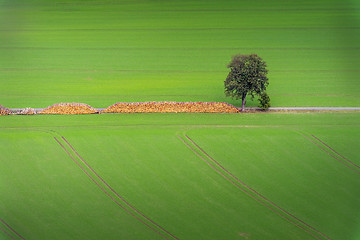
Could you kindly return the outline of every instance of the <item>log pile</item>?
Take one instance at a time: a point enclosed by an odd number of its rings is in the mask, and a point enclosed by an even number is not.
[[[227,103],[221,102],[150,102],[128,103],[124,103],[120,102],[106,108],[102,113],[237,113],[241,111],[233,106]]]
[[[1,104],[0,106],[0,115],[10,115],[11,113],[10,109],[7,108],[2,106]]]
[[[60,104],[55,104],[46,108],[39,113],[40,114],[88,114],[99,113],[97,110],[86,104],[80,103],[58,103]]]

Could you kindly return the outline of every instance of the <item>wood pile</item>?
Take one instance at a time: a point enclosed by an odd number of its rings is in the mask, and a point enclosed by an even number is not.
[[[58,103],[60,104],[55,104],[46,108],[39,113],[40,114],[90,114],[99,113],[97,110],[86,104],[80,103]]]
[[[241,111],[233,106],[227,103],[221,102],[140,102],[138,103],[117,103],[109,107],[102,111],[102,113],[237,113]]]
[[[0,106],[0,115],[10,115],[11,113],[10,109],[7,108],[2,106],[1,104]]]

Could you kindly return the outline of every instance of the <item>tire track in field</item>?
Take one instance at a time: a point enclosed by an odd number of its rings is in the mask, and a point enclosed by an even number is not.
[[[128,206],[140,215],[162,230],[168,234],[175,239],[177,239],[174,235],[169,232],[158,224],[148,217],[141,212],[127,201],[114,190],[101,176],[99,176],[97,172],[84,160],[69,142],[62,136],[62,138],[68,145],[72,150],[85,165],[97,176],[99,180],[105,184],[116,196]]]
[[[310,135],[317,140],[325,146],[330,150],[342,158],[346,161],[353,165],[355,167],[360,169],[360,166],[359,166],[348,159],[336,151],[324,142],[317,137],[313,135]]]
[[[320,140],[319,143],[315,142],[316,141],[312,139],[303,134],[301,134],[302,136],[310,141],[315,145],[326,153],[333,158],[339,162],[344,165],[358,174],[360,174],[360,170],[357,169],[348,164],[344,161],[339,158],[335,155],[325,149],[326,145],[323,145]],[[353,164],[352,162],[348,160],[349,162]],[[358,166],[354,164],[357,168]],[[313,138],[316,139],[316,137]],[[321,146],[322,145],[324,146]]]
[[[5,226],[19,237],[24,240],[25,238],[22,236],[16,231],[8,224],[2,219],[0,217],[0,220]],[[11,237],[12,239],[16,239],[11,235],[5,230],[1,228],[1,230]]]
[[[178,239],[172,234],[156,223],[133,206],[129,203],[122,197],[108,184],[103,180],[87,162],[82,158],[68,141],[62,136],[61,137],[78,157],[96,176],[101,182],[123,202],[132,209],[138,214],[142,217],[144,218],[163,231],[174,239]],[[59,140],[55,137],[54,138],[58,143],[65,151],[71,158],[81,169],[106,195],[110,197],[112,201],[113,201],[124,210],[132,216],[148,227],[159,235],[165,239],[169,239],[159,231],[147,223],[130,211],[125,207],[122,205],[113,197],[90,175],[88,171],[82,167],[80,163],[76,160]]]
[[[304,231],[308,233],[317,239],[323,239],[318,236],[314,234],[314,232],[330,240],[331,238],[326,235],[310,225],[285,210],[256,191],[250,187],[242,181],[236,177],[234,175],[221,165],[208,154],[189,137],[186,134],[185,137],[197,148],[203,153],[213,162],[217,165],[231,177],[227,176],[223,173],[215,166],[208,161],[203,157],[192,147],[182,138],[178,136],[187,147],[189,148],[198,156],[212,168],[223,177],[230,182],[239,189],[258,202],[269,209],[276,214],[283,218],[290,223],[298,227]],[[306,227],[299,224],[300,223],[306,226]],[[239,184],[235,183],[238,182]],[[249,193],[252,192],[253,194]],[[242,188],[245,187],[245,189]]]
[[[0,230],[3,232],[12,239],[17,239],[15,238],[5,230],[1,227],[0,226]]]
[[[300,222],[306,226],[310,228],[314,231],[328,238],[327,236],[319,231],[313,227],[295,216],[268,199],[252,188],[239,179],[234,175],[218,162],[213,158],[204,150],[189,137],[190,136],[185,135],[188,140],[190,141],[202,152],[217,165],[227,173],[234,179],[242,185],[244,186],[252,192],[270,204],[284,213]]]
[[[114,202],[125,211],[133,217],[135,218],[142,223],[162,237],[162,238],[167,239],[162,233],[155,229],[140,218],[130,211],[125,207],[122,205],[113,197],[94,179],[81,165],[71,154],[59,140],[55,137],[54,138],[55,140],[70,157],[81,169],[101,190],[103,192]]]

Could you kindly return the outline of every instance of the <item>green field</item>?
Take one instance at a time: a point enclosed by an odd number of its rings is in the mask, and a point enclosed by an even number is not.
[[[123,114],[59,116],[3,116],[0,121],[0,218],[25,239],[257,239],[346,239],[355,240],[360,239],[360,206],[358,202],[360,195],[359,159],[360,115],[356,114],[328,114]],[[0,227],[16,239],[22,239],[0,222]],[[1,239],[9,239],[5,233],[0,230]],[[324,142],[319,142],[313,136]]]
[[[311,239],[360,240],[360,113],[322,113],[168,114],[127,114],[0,116],[0,240],[122,239],[131,240],[173,239],[190,240],[306,240]],[[228,73],[226,66],[232,55],[256,53],[267,62],[269,71],[269,92],[272,107],[325,107],[360,107],[360,2],[356,0],[335,1],[235,0],[150,0],[0,0],[0,105],[10,108],[43,108],[59,102],[78,102],[101,108],[120,102],[165,101],[194,101],[227,102],[239,107],[240,102],[225,97],[223,83]],[[256,106],[258,101],[249,99],[246,106]]]
[[[178,1],[104,1],[97,0],[89,1],[57,0],[53,1],[37,0],[0,0],[0,104],[10,108],[34,107],[41,108],[60,102],[82,102],[97,107],[106,107],[116,102],[161,101],[225,101],[239,106],[237,101],[225,98],[223,83],[229,71],[226,67],[232,55],[239,53],[257,53],[268,63],[270,84],[268,90],[274,106],[360,106],[359,68],[360,54],[360,4],[357,0],[335,1],[257,1],[219,0],[201,1],[192,0]],[[248,102],[248,106],[256,106],[258,101]]]

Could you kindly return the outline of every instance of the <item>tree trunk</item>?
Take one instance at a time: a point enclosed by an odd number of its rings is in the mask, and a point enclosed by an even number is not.
[[[242,95],[242,107],[241,111],[244,112],[245,110],[246,97],[246,93]]]

